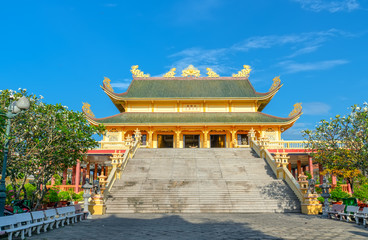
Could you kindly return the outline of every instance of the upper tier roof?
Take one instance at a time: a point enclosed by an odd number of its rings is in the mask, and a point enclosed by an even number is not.
[[[134,78],[127,91],[119,94],[113,92],[113,95],[120,99],[194,99],[214,99],[223,98],[227,99],[250,98],[262,98],[268,94],[266,93],[259,93],[255,91],[248,79],[242,79],[229,77],[225,77],[216,79],[210,78],[184,78],[178,77],[174,79],[152,78]]]

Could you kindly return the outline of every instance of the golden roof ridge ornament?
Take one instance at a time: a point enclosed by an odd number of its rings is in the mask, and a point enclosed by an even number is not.
[[[107,90],[108,89],[110,92],[114,92],[114,91],[110,83],[111,81],[109,78],[105,77],[104,76],[103,84]]]
[[[290,112],[289,117],[293,117],[297,115],[302,111],[302,107],[301,104],[303,103],[297,103],[295,104],[294,105],[294,109]]]
[[[182,76],[186,77],[191,76],[199,77],[200,75],[200,71],[192,65],[189,65],[187,68],[182,71]]]
[[[83,103],[82,109],[83,111],[88,117],[95,118],[95,116],[90,108],[91,105],[87,103]]]
[[[243,68],[245,69],[243,69],[236,74],[233,74],[232,77],[249,77],[249,75],[252,69],[251,68],[249,65],[243,65]]]
[[[269,91],[269,92],[272,91],[278,87],[281,83],[280,76],[276,76],[278,77],[273,78],[273,83],[270,88]]]
[[[146,77],[150,77],[150,74],[143,74],[145,73],[138,69],[139,66],[137,65],[134,65],[130,68],[132,69],[130,70],[133,75],[133,77],[141,77],[145,78]]]
[[[163,75],[165,76],[162,77],[168,78],[175,77],[176,72],[175,74],[176,68],[171,68],[170,71]]]
[[[219,75],[210,68],[206,68],[208,77],[215,78],[215,77],[219,77]]]

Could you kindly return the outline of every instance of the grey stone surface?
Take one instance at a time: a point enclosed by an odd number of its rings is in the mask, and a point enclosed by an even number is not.
[[[107,203],[107,213],[131,213],[135,212],[146,213],[186,213],[209,212],[300,212],[300,204],[293,192],[282,180],[277,179],[265,161],[257,156],[249,149],[139,149],[134,157],[128,164],[121,179],[116,182],[110,193]]]
[[[99,216],[94,216],[94,219],[85,221],[37,235],[32,236],[30,239],[117,239],[135,239],[139,240],[144,239],[160,239],[158,240],[173,239],[208,239],[212,240],[223,239],[332,239],[336,240],[341,239],[368,239],[368,229],[354,223],[349,223],[328,219],[322,219],[317,216],[309,216],[295,213],[249,214],[203,214],[136,214],[122,214]]]

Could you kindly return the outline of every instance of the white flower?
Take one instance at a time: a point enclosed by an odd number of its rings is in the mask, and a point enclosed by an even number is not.
[[[360,110],[360,107],[356,107],[356,110]]]
[[[40,99],[43,99],[44,98],[41,94],[40,97]]]
[[[21,91],[23,89],[19,88],[18,87],[18,91]]]
[[[363,109],[366,113],[368,111],[368,107],[364,107]]]
[[[23,89],[23,91],[27,91],[27,89]]]

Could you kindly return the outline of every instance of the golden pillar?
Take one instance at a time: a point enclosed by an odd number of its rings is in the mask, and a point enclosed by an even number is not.
[[[152,148],[153,146],[153,131],[151,130],[147,132],[149,133],[148,134],[149,137],[148,144],[147,143],[148,147]]]
[[[210,147],[208,143],[208,136],[209,132],[210,131],[206,130],[201,131],[203,132],[203,148],[208,148]]]

